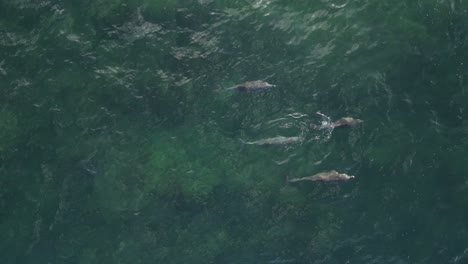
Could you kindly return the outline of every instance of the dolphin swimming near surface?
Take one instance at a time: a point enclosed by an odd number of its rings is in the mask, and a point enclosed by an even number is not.
[[[247,92],[260,91],[267,90],[271,88],[276,87],[276,85],[268,83],[268,82],[260,80],[255,80],[257,81],[250,81],[221,90],[228,91],[237,90],[243,92]]]
[[[241,140],[242,143],[249,145],[267,146],[276,145],[286,145],[298,143],[302,141],[304,137],[296,137],[298,136],[291,137],[277,136],[271,138],[261,139],[256,141],[252,141],[248,142]]]
[[[322,172],[311,176],[301,178],[289,179],[288,178],[288,182],[310,181],[327,182],[335,182],[346,181],[350,179],[355,178],[355,176],[349,175],[343,173],[339,173],[335,170],[331,170],[331,171]]]
[[[343,117],[334,122],[326,121],[325,121],[320,125],[311,124],[309,125],[311,129],[329,129],[351,127],[355,127],[364,122],[363,120],[350,117]]]
[[[359,119],[355,119],[351,117],[343,117],[338,120],[332,123],[332,127],[334,128],[345,127],[354,127],[364,122],[363,120]]]

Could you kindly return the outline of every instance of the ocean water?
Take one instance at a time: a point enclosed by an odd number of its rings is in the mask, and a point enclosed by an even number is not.
[[[468,3],[460,0],[353,0],[288,1],[284,0],[87,0],[83,1],[25,0],[0,0],[0,264],[110,263],[253,263],[278,264],[323,263],[358,264],[468,263],[468,91]],[[329,169],[356,176],[351,180],[334,184],[311,182],[288,183],[286,179],[309,176]],[[221,89],[256,80],[265,80],[277,86],[267,91],[248,93]],[[269,146],[242,144],[278,136],[302,138],[294,144]],[[328,124],[346,116],[365,120],[359,127],[332,129]]]

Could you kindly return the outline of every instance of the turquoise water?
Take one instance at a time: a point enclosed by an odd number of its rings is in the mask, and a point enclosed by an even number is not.
[[[0,7],[0,249],[1,263],[292,263],[468,263],[468,118],[468,82],[468,4],[460,0],[436,1],[319,0],[315,1],[114,0],[64,1],[1,0]],[[305,182],[287,183],[288,178],[305,177],[329,169],[357,176],[352,180],[335,184]],[[269,91],[256,93],[226,92],[219,89],[262,78],[277,86]],[[241,143],[279,136],[303,138],[298,144],[265,147]],[[361,126],[343,129],[317,128],[347,115],[365,120]]]

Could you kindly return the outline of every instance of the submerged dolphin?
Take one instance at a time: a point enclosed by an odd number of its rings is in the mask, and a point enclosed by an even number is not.
[[[323,172],[310,176],[301,178],[289,179],[288,182],[310,181],[329,182],[333,182],[346,181],[350,179],[355,178],[354,176],[345,174],[338,173],[337,171],[333,170],[329,171]]]
[[[250,145],[266,146],[275,145],[283,145],[294,144],[302,141],[304,139],[301,137],[291,137],[277,136],[270,138],[262,139],[255,141],[246,142],[241,140],[242,143]]]
[[[351,117],[343,117],[338,120],[332,123],[332,127],[334,128],[345,127],[354,127],[360,124],[365,121],[359,119],[355,119]]]
[[[261,80],[257,80],[255,81],[251,81],[247,82],[237,85],[224,89],[224,90],[228,91],[235,90],[245,92],[257,91],[266,90],[277,86]]]

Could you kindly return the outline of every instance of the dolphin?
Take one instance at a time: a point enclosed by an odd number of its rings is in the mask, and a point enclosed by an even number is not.
[[[359,119],[355,119],[351,117],[343,117],[338,120],[332,123],[332,127],[334,128],[345,127],[354,127],[364,122],[363,120]]]
[[[327,171],[323,172],[310,176],[301,178],[289,179],[288,178],[288,182],[310,181],[327,182],[335,182],[346,181],[350,179],[355,178],[355,176],[349,175],[343,173],[341,174],[334,170],[330,170],[332,171]]]
[[[246,92],[261,91],[270,89],[271,88],[276,87],[276,85],[268,83],[268,82],[260,80],[256,80],[254,81],[250,81],[237,85],[224,89],[222,90],[228,91],[239,90],[237,91]]]
[[[296,137],[298,136],[291,137],[277,136],[271,138],[261,139],[256,141],[252,141],[248,142],[241,140],[242,143],[249,145],[267,146],[276,145],[286,145],[298,143],[302,141],[304,137]]]

